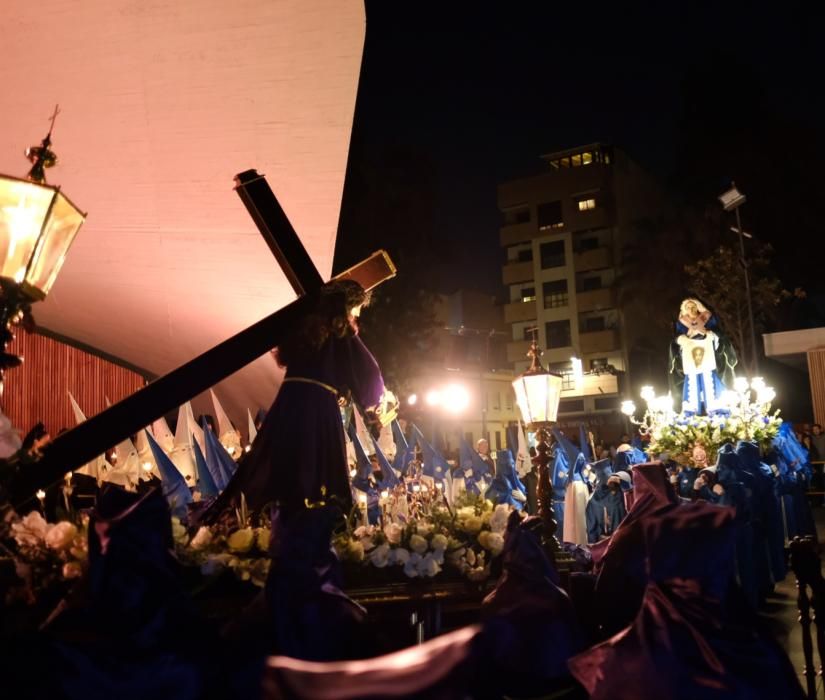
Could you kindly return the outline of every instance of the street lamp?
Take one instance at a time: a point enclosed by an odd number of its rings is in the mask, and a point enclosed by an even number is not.
[[[44,299],[49,293],[64,262],[68,251],[86,216],[61,192],[60,187],[46,184],[45,169],[56,164],[58,158],[50,149],[56,109],[49,132],[40,144],[27,149],[26,154],[33,165],[25,179],[0,174],[0,287],[2,294],[0,301],[0,395],[3,387],[3,375],[6,369],[18,366],[23,358],[6,352],[6,346],[13,338],[12,327],[30,315],[31,304]]]
[[[544,524],[544,545],[548,555],[559,563],[560,547],[555,535],[558,526],[553,506],[553,486],[550,479],[549,468],[551,448],[549,428],[556,419],[562,388],[562,377],[545,369],[540,362],[541,352],[534,337],[527,355],[531,360],[531,366],[512,383],[518,405],[524,421],[528,428],[536,433],[536,447],[537,455],[533,461],[538,467],[537,501],[538,513]]]
[[[737,189],[734,182],[731,182],[731,188],[718,197],[725,211],[735,211],[740,247],[740,263],[744,271],[747,306],[750,328],[752,352],[752,373],[758,373],[758,356],[750,287],[748,267],[745,256],[744,240],[745,236],[752,237],[744,232],[740,218],[739,207],[746,202],[746,196]]]

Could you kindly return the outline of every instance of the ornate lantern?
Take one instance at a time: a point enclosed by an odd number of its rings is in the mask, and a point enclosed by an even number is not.
[[[0,307],[0,343],[3,349],[0,353],[0,393],[2,389],[2,375],[5,369],[19,365],[22,359],[5,351],[5,347],[13,338],[11,327],[29,315],[31,303],[42,300],[48,295],[65,260],[68,251],[86,217],[61,191],[59,187],[46,184],[45,169],[56,164],[58,158],[51,150],[51,129],[40,145],[27,149],[26,154],[33,166],[25,179],[0,174],[0,287],[2,291],[2,303]],[[52,118],[52,129],[57,111]]]

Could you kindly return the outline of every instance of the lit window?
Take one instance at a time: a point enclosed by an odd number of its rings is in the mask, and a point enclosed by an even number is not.
[[[588,152],[586,152],[582,154],[582,164],[584,165],[591,164],[593,161],[593,157],[592,153]]]
[[[571,157],[571,166],[574,167],[580,167],[582,164],[582,155],[580,154],[576,154]]]
[[[595,209],[596,203],[594,197],[589,199],[579,200],[578,203],[578,207],[579,211],[583,211]]]
[[[565,157],[560,159],[560,163],[561,167],[565,168],[569,168],[570,166],[570,161],[569,157]]]
[[[524,287],[521,292],[521,302],[534,302],[536,299],[535,287]]]

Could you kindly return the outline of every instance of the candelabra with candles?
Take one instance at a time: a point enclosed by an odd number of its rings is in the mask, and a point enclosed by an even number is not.
[[[732,390],[725,390],[719,398],[716,409],[705,415],[684,412],[677,414],[673,408],[673,398],[669,395],[657,396],[652,387],[642,387],[641,396],[647,405],[641,420],[635,417],[636,407],[633,401],[623,401],[621,409],[648,445],[647,451],[653,457],[662,453],[668,453],[674,458],[681,456],[687,458],[696,443],[702,444],[709,452],[708,456],[712,459],[711,451],[717,450],[722,444],[744,440],[757,442],[763,449],[767,449],[778,431],[782,421],[778,416],[778,411],[771,413],[771,407],[777,393],[759,376],[750,380],[743,377],[735,378]]]

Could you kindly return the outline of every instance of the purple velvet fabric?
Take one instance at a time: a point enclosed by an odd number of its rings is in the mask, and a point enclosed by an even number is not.
[[[636,465],[632,471],[635,498],[632,508],[605,545],[600,543],[593,553],[597,579],[595,591],[596,615],[606,635],[611,635],[631,622],[639,608],[647,582],[644,542],[644,528],[648,521],[678,507],[678,499],[668,477],[665,467],[659,462]]]
[[[250,508],[258,510],[269,502],[279,502],[284,509],[293,510],[303,508],[306,499],[312,502],[337,498],[342,508],[348,510],[351,505],[351,494],[348,475],[345,442],[337,395],[318,384],[300,381],[283,383],[250,451],[245,457],[217,506],[218,511],[243,491]],[[376,404],[384,390],[383,380],[376,360],[357,335],[340,339],[332,338],[325,343],[317,354],[292,363],[287,369],[286,378],[304,378],[323,383],[341,392],[350,391],[355,402],[366,407]],[[322,500],[322,486],[326,491],[326,498]]]
[[[149,697],[202,698],[212,679],[212,671],[216,666],[217,640],[194,613],[181,584],[177,564],[172,553],[172,534],[170,516],[166,501],[159,488],[142,495],[127,492],[114,485],[104,485],[89,524],[89,570],[86,584],[45,627],[45,638],[51,645],[55,657],[47,671],[61,686],[60,697],[83,699],[101,697],[145,699]]]
[[[346,596],[342,589],[340,564],[330,545],[331,533],[342,513],[336,506],[303,510],[290,514],[277,509],[273,518],[270,548],[272,563],[266,585],[265,593],[271,617],[271,627],[275,652],[297,658],[323,661],[363,657],[367,646],[362,636],[363,609]]]
[[[510,517],[502,558],[503,572],[495,588],[484,600],[482,610],[486,650],[479,664],[478,675],[484,678],[484,686],[507,696],[530,697],[546,694],[570,682],[566,661],[583,647],[583,639],[570,598],[560,586],[558,573],[545,552],[540,540],[542,520],[534,515],[521,522],[518,513],[514,512]]]
[[[571,671],[594,700],[746,700],[801,699],[802,693],[794,672],[783,650],[733,613],[738,608],[725,598],[733,576],[736,533],[733,510],[695,502],[649,517],[643,525],[643,541],[648,579],[640,609],[632,624],[612,638],[569,660]]]
[[[469,626],[438,637],[423,644],[384,656],[364,660],[329,663],[308,662],[281,656],[273,657],[268,660],[263,680],[264,700],[352,700],[401,698],[419,700],[463,700],[469,697],[487,697],[486,695],[470,694],[468,689],[472,685],[476,642],[480,633],[478,626]]]

